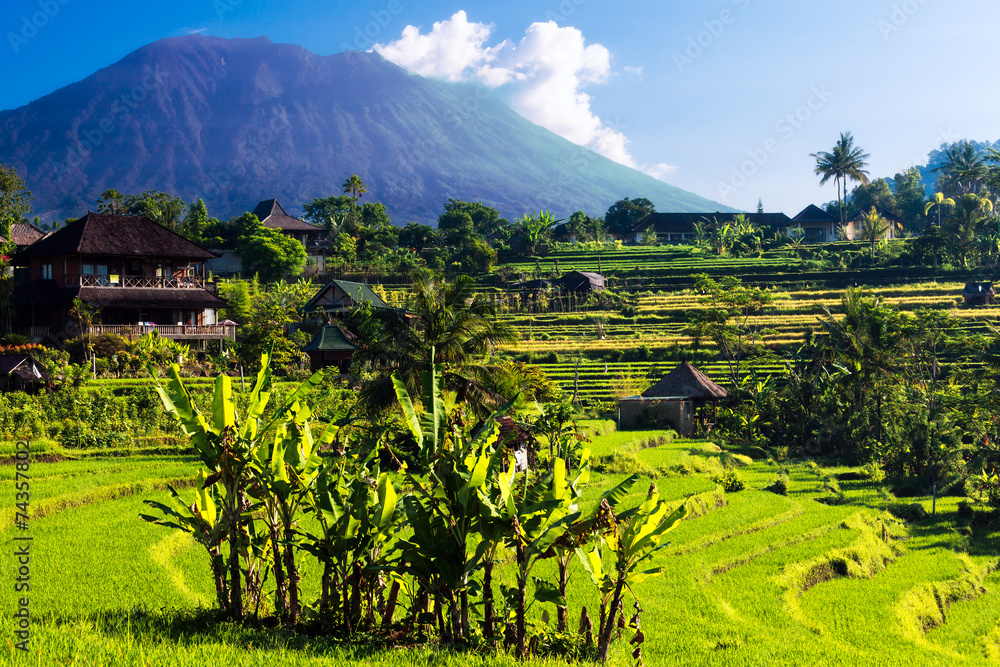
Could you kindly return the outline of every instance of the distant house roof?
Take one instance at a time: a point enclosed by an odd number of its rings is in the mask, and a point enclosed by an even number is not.
[[[694,232],[694,223],[715,219],[721,222],[731,222],[738,213],[651,213],[634,227],[632,231],[641,232],[652,226],[658,235],[677,233],[689,234]],[[783,213],[746,213],[744,218],[760,227],[787,227],[790,221],[787,215]]]
[[[728,392],[710,379],[703,373],[687,362],[683,362],[640,396],[647,398],[664,397],[688,397],[695,400],[713,401],[728,397]]]
[[[346,329],[338,325],[330,325],[323,327],[310,343],[303,348],[304,352],[320,351],[324,352],[335,351],[354,351],[358,349],[357,341],[357,337]]]
[[[901,218],[880,206],[876,205],[873,206],[881,217],[890,222],[897,222],[901,220]],[[848,222],[859,222],[870,209],[861,211],[851,218],[848,219]]]
[[[46,236],[15,256],[15,261],[20,262],[31,258],[70,255],[96,255],[134,257],[173,257],[199,261],[215,258],[215,254],[203,249],[179,235],[146,218],[135,216],[105,215],[90,212],[85,216]]]
[[[322,233],[323,229],[303,221],[288,214],[276,199],[269,199],[259,203],[252,212],[260,221],[264,227],[291,232],[305,232]]]
[[[27,381],[34,382],[48,379],[48,375],[44,367],[39,362],[29,355],[25,354],[16,354],[12,355],[0,355],[0,376],[16,375]]]
[[[963,295],[968,296],[983,296],[993,294],[995,293],[992,282],[971,282],[966,284],[963,290]]]
[[[604,275],[590,272],[573,271],[564,275],[559,281],[563,288],[569,291],[579,291],[587,289],[604,288],[606,283]]]
[[[370,302],[375,309],[389,309],[388,304],[371,289],[367,284],[340,280],[333,280],[326,284],[303,308],[303,312],[337,312],[349,310],[363,302]]]
[[[45,237],[47,233],[33,224],[27,223],[13,223],[10,228],[10,239],[14,244],[20,248],[25,248],[40,240]]]
[[[839,222],[838,218],[812,204],[808,206],[791,220],[792,224],[829,224]]]

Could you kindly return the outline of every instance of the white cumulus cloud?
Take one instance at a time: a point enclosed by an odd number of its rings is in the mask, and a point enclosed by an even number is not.
[[[518,44],[508,40],[492,45],[487,44],[495,26],[469,21],[466,11],[459,11],[449,19],[434,23],[430,31],[424,34],[416,26],[407,26],[398,40],[385,44],[376,44],[374,50],[387,59],[420,75],[454,81],[474,81],[493,89],[501,89],[503,97],[517,112],[533,122],[567,139],[629,167],[640,169],[657,178],[662,178],[676,169],[665,164],[639,165],[628,150],[628,139],[625,134],[604,122],[591,108],[591,96],[584,90],[589,86],[605,83],[612,76],[611,53],[601,44],[587,44],[581,31],[572,27],[561,27],[552,21],[531,24]],[[636,75],[636,68],[625,68],[629,74]]]

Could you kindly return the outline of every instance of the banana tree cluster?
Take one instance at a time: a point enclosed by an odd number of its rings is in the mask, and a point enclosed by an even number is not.
[[[446,397],[441,381],[443,367],[432,363],[422,377],[422,404],[417,408],[401,378],[392,378],[401,416],[401,430],[416,443],[415,465],[391,473],[381,470],[380,453],[385,445],[330,424],[314,439],[308,396],[320,381],[315,375],[279,406],[268,412],[270,375],[265,354],[262,369],[241,413],[227,377],[217,379],[210,416],[200,414],[174,368],[160,395],[167,410],[179,421],[207,469],[198,476],[193,503],[188,504],[171,488],[171,504],[146,501],[163,516],[142,515],[143,520],[189,532],[209,553],[220,606],[238,620],[250,609],[268,612],[267,595],[273,593],[273,613],[290,626],[306,621],[345,638],[355,633],[394,632],[464,646],[503,643],[523,659],[533,654],[527,615],[534,604],[556,606],[557,632],[568,633],[567,590],[571,560],[577,556],[601,593],[601,610],[595,655],[606,661],[614,623],[633,584],[662,570],[639,568],[663,545],[662,536],[683,517],[683,508],[671,513],[653,490],[641,507],[618,513],[617,509],[639,477],[633,476],[588,503],[583,495],[590,479],[589,450],[572,451],[572,460],[555,455],[546,470],[516,472],[514,460],[500,436],[499,420],[510,404],[474,429],[464,423],[463,411]],[[304,600],[299,579],[299,561],[307,555],[322,568],[321,589],[317,600]],[[514,586],[497,586],[493,578],[496,566],[512,562]],[[554,558],[559,573],[554,581],[534,576],[537,563]]]

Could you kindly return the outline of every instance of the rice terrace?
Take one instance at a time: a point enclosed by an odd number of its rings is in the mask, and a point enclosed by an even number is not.
[[[989,85],[995,3],[863,2],[777,8],[744,0],[703,3],[467,3],[225,1],[131,4],[12,0],[0,9],[0,73],[0,299],[0,615],[2,664],[70,666],[335,665],[893,666],[1000,665],[1000,141],[992,141],[1000,87]]]

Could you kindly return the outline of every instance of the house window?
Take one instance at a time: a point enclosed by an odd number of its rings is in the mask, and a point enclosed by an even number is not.
[[[805,242],[809,243],[826,242],[826,230],[822,228],[809,228],[805,230]]]
[[[50,280],[53,279],[53,265],[50,263],[42,263],[41,266],[41,279],[46,279]]]
[[[81,273],[84,275],[92,275],[95,273],[93,264],[83,264],[82,266]]]

